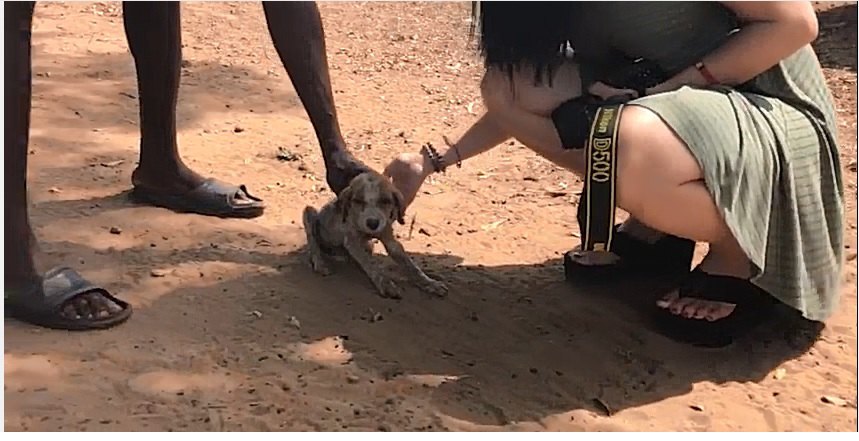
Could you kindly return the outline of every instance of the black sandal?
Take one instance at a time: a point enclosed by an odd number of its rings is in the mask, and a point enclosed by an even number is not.
[[[617,263],[609,264],[597,264],[589,265],[580,263],[575,260],[575,254],[579,252],[575,250],[564,253],[564,265],[566,280],[577,283],[590,282],[600,282],[638,275],[645,273],[652,276],[685,274],[690,271],[696,242],[670,235],[665,235],[654,243],[649,244],[622,231],[618,231],[619,224],[614,227],[614,238],[611,252],[621,258]]]
[[[656,307],[654,317],[655,323],[659,332],[672,340],[701,347],[716,348],[728,346],[737,339],[747,334],[771,316],[779,302],[767,293],[747,280],[734,277],[708,274],[696,267],[678,289],[680,297],[692,297],[698,299],[734,304],[735,308],[729,316],[713,321],[685,317],[673,314],[670,310]]]
[[[49,271],[26,292],[9,293],[4,300],[5,315],[23,321],[40,326],[55,329],[78,331],[110,328],[126,321],[133,314],[131,305],[113,296],[103,288],[92,283],[85,279],[73,269],[65,267],[58,267]],[[122,310],[103,318],[87,318],[71,319],[63,316],[63,306],[70,300],[80,295],[91,292],[97,292],[102,296],[119,306]]]
[[[261,199],[250,194],[245,185],[234,185],[217,180],[213,178],[208,178],[195,188],[185,193],[179,193],[175,194],[159,192],[141,187],[135,186],[131,194],[132,198],[136,201],[168,209],[182,213],[191,213],[226,218],[253,218],[263,215],[265,206]]]

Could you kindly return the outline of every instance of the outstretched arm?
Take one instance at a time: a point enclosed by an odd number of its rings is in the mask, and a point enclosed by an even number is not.
[[[752,1],[740,1],[736,2],[720,2],[737,16],[741,23],[739,31],[732,35],[722,46],[706,56],[701,61],[716,82],[728,85],[738,85],[750,80],[769,69],[814,40],[818,33],[818,21],[811,2],[805,1],[784,1],[774,2]],[[673,90],[685,85],[702,86],[709,82],[695,66],[683,70],[672,78],[648,91],[649,94]]]
[[[331,86],[326,55],[325,37],[318,8],[315,2],[272,2],[263,2],[263,7],[270,35],[277,52],[304,107],[308,114],[318,139],[326,167],[328,184],[335,193],[339,193],[355,175],[367,170],[366,166],[353,158],[346,146],[339,127]]]

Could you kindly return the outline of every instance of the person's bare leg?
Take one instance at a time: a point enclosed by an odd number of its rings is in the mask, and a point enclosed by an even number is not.
[[[29,221],[27,180],[29,133],[32,91],[31,62],[31,28],[35,2],[9,2],[4,5],[4,116],[5,132],[4,136],[5,208],[4,233],[7,240],[5,244],[4,281],[6,296],[19,296],[23,293],[42,296],[43,290],[34,288],[43,282],[36,268],[34,258],[35,238]],[[61,313],[66,319],[103,318],[123,310],[120,306],[97,292],[87,292],[73,297],[63,305]],[[54,314],[54,310],[46,310],[44,314]],[[34,298],[34,305],[43,300]]]
[[[264,202],[250,195],[243,187],[207,179],[190,169],[182,160],[178,151],[176,121],[177,100],[180,82],[181,42],[180,2],[123,2],[123,22],[130,51],[134,59],[137,77],[140,112],[140,163],[132,175],[133,194],[138,200],[177,211],[224,217],[256,217],[263,214]]]
[[[319,142],[326,168],[328,184],[334,192],[338,193],[347,186],[353,177],[367,170],[366,166],[351,155],[341,134],[332,92],[326,55],[325,37],[318,8],[315,2],[263,2],[263,7],[270,35],[277,52],[310,119]]]
[[[618,204],[645,225],[670,234],[709,244],[709,252],[698,268],[709,274],[731,276],[746,280],[752,275],[750,262],[728,227],[703,180],[703,174],[697,161],[683,142],[664,121],[651,111],[642,107],[630,106],[624,109],[619,129],[618,150]],[[678,299],[677,293],[671,293],[659,302],[659,306],[686,317],[713,320],[725,317],[733,311],[734,305],[691,298]],[[677,215],[677,206],[685,207],[681,215]]]
[[[140,162],[132,177],[134,185],[171,193],[183,194],[199,186],[205,179],[185,165],[179,156],[176,129],[176,111],[180,78],[181,50],[180,2],[123,2],[123,23],[130,51],[134,59],[138,85],[140,113]]]
[[[503,119],[502,127],[517,130],[513,136],[532,148],[539,148],[548,159],[581,175],[584,173],[584,155],[582,150],[578,150],[558,153],[561,143],[551,117],[552,112],[559,106],[569,100],[581,95],[581,83],[578,68],[574,63],[564,63],[555,73],[551,87],[545,84],[535,85],[533,81],[533,71],[526,70],[513,76],[513,89],[508,86],[509,76],[497,70],[487,72],[482,83],[482,95],[488,107],[505,109],[493,116],[497,119]],[[631,216],[619,227],[621,231],[647,243],[654,243],[665,234],[647,226]],[[616,261],[617,257],[610,253],[601,252],[575,253],[575,259],[581,264],[610,264]]]
[[[618,205],[647,227],[680,237],[710,243],[710,252],[700,268],[708,273],[745,278],[749,277],[749,263],[727,227],[702,180],[702,173],[697,162],[684,144],[658,116],[643,107],[629,106],[624,111],[619,132],[618,185]],[[506,95],[504,86],[491,88],[492,94],[484,92],[487,109],[504,129],[540,155],[580,175],[584,172],[583,150],[563,150],[552,119],[525,110],[513,102],[512,95]],[[724,317],[733,310],[733,306],[721,303],[684,299],[682,304],[675,304],[676,297],[668,296],[659,305],[685,315],[698,317],[704,314],[711,319]],[[677,216],[676,206],[685,206],[684,216]]]
[[[34,2],[15,2],[4,5],[4,46],[5,56],[4,79],[4,122],[5,126],[4,145],[5,222],[4,226],[5,242],[4,282],[7,290],[25,289],[40,279],[34,263],[34,237],[29,221],[27,190],[28,148],[31,100],[31,28],[34,6]]]

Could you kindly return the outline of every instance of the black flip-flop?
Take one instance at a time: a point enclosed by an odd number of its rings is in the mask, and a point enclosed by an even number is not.
[[[654,321],[659,332],[675,341],[701,347],[717,348],[728,346],[737,339],[745,335],[772,315],[779,303],[776,299],[747,280],[734,277],[709,274],[696,268],[687,277],[679,288],[679,297],[688,297],[705,300],[734,304],[735,308],[729,316],[713,321],[685,317],[673,314],[670,310],[654,306]]]
[[[132,197],[137,201],[172,210],[177,212],[190,213],[227,218],[250,218],[257,217],[263,214],[265,206],[261,199],[250,194],[245,185],[233,185],[210,178],[203,181],[200,185],[188,192],[180,194],[163,193],[136,186],[131,193]]]
[[[687,274],[690,270],[696,242],[670,235],[665,235],[655,242],[651,244],[638,239],[625,232],[618,230],[620,224],[614,226],[612,253],[619,257],[619,262],[610,264],[585,264],[577,262],[574,255],[580,251],[575,250],[564,253],[564,265],[566,280],[577,283],[588,282],[602,282],[646,273],[650,276]]]
[[[107,290],[88,281],[70,267],[59,267],[48,271],[40,281],[32,286],[28,291],[10,293],[4,298],[5,315],[23,321],[36,325],[49,328],[76,331],[102,329],[110,328],[126,321],[133,314],[131,305],[111,295]],[[97,291],[102,296],[120,306],[122,310],[103,318],[89,318],[71,319],[63,316],[63,306],[70,300],[80,295]]]

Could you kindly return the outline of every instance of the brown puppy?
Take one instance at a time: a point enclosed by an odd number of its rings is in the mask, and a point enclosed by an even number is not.
[[[400,289],[372,263],[372,240],[377,239],[382,243],[388,254],[420,289],[437,296],[445,296],[448,290],[445,284],[429,277],[415,264],[395,237],[393,231],[394,220],[404,225],[402,214],[402,196],[389,180],[380,174],[370,171],[356,176],[337,198],[327,204],[319,211],[309,206],[304,209],[303,221],[308,243],[308,257],[313,270],[324,275],[332,273],[325,257],[335,255],[342,249],[357,263],[370,279],[382,297],[401,298]]]

